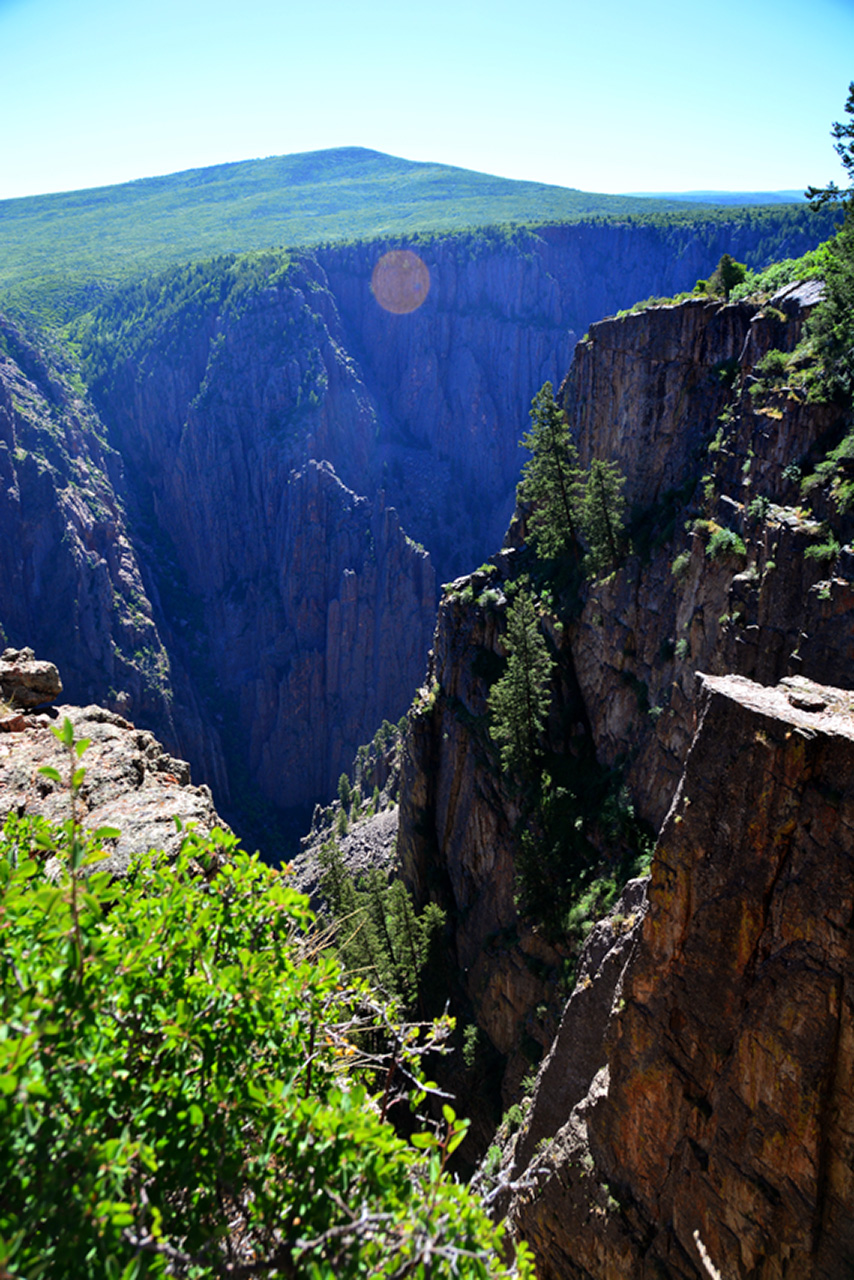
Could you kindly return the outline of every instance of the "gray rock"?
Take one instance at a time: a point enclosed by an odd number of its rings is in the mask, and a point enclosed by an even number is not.
[[[206,837],[215,826],[229,830],[214,808],[209,788],[190,784],[189,766],[169,755],[151,733],[139,730],[122,716],[97,706],[84,707],[61,706],[55,723],[70,719],[76,741],[89,740],[79,763],[86,770],[75,807],[77,820],[90,832],[106,826],[120,830],[120,836],[103,844],[108,857],[100,866],[116,875],[125,875],[134,857],[153,849],[162,849],[170,859],[176,856],[189,825]],[[41,816],[58,823],[71,816],[71,796],[67,785],[55,783],[39,772],[46,765],[68,778],[69,756],[43,717],[25,716],[25,728],[0,739],[0,825],[8,814]]]
[[[16,649],[7,647],[0,658],[0,696],[14,708],[27,709],[53,702],[62,691],[63,686],[57,668],[53,663],[37,660],[31,648]]]

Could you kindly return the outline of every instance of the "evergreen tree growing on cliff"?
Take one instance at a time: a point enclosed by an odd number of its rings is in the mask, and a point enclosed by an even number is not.
[[[489,701],[491,717],[490,735],[499,744],[502,769],[526,776],[531,774],[541,752],[539,740],[545,726],[551,700],[549,685],[554,665],[540,629],[538,615],[530,595],[524,588],[519,590],[507,613],[507,629],[504,641],[509,656],[506,671],[491,690]]]
[[[715,271],[708,281],[708,289],[710,293],[723,293],[725,301],[729,301],[731,290],[745,279],[748,270],[745,265],[734,260],[728,253],[724,253],[721,257]]]
[[[549,558],[564,554],[577,543],[582,472],[578,464],[577,451],[571,439],[566,416],[555,401],[551,382],[547,381],[533,399],[530,413],[532,427],[519,444],[531,451],[531,456],[524,465],[518,493],[520,500],[534,504],[534,509],[528,523],[529,538],[539,556]]]
[[[825,270],[825,296],[808,323],[808,332],[818,351],[823,365],[822,380],[824,393],[850,404],[854,398],[854,185],[843,191],[831,182],[827,188],[810,187],[806,193],[817,207],[828,201],[839,200],[845,212],[844,224],[835,239],[830,242],[830,258]],[[854,82],[851,82],[845,110],[852,118],[850,123],[836,122],[832,128],[832,135],[836,140],[834,147],[849,177],[854,181]]]
[[[623,539],[623,514],[625,503],[623,489],[626,481],[614,462],[593,459],[584,489],[581,517],[584,533],[588,543],[587,568],[595,574],[618,567],[621,544]]]
[[[849,85],[849,91],[844,110],[852,118],[849,122],[837,121],[832,125],[831,136],[835,139],[834,148],[849,178],[854,184],[854,80]],[[812,203],[813,208],[819,208],[828,202],[841,201],[846,210],[850,211],[854,197],[854,186],[850,187],[847,191],[839,188],[832,180],[825,188],[818,188],[811,185],[804,194]]]

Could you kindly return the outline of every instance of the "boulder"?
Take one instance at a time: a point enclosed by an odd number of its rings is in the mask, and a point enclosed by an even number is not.
[[[0,697],[14,708],[27,709],[54,702],[63,688],[57,667],[52,663],[36,659],[32,648],[15,649],[7,647],[0,658]]]

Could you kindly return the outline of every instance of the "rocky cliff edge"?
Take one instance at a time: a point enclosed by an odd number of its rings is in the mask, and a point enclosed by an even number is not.
[[[510,1215],[537,1252],[539,1277],[698,1277],[708,1273],[703,1252],[722,1276],[764,1280],[841,1277],[854,1265],[854,1035],[852,919],[854,908],[854,693],[794,678],[768,689],[739,676],[701,677],[698,726],[680,784],[658,842],[648,892],[649,905],[619,984],[605,991],[608,1028],[599,1056],[586,1056],[587,1086],[561,1124],[547,1076],[570,1082],[580,1048],[574,1005],[591,997],[583,988],[573,995],[534,1100],[530,1129],[539,1146],[527,1171],[536,1185],[516,1195]]]

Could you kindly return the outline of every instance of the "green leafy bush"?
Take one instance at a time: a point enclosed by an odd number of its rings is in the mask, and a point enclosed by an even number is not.
[[[785,377],[788,366],[788,354],[779,349],[769,349],[755,366],[758,373],[768,380],[778,382]]]
[[[435,1037],[394,1029],[394,1017],[319,944],[306,899],[289,888],[284,878],[238,849],[233,838],[216,831],[208,842],[190,835],[173,866],[155,854],[140,860],[121,884],[89,863],[96,851],[71,818],[63,831],[12,818],[0,838],[0,1271],[12,1280],[215,1276],[229,1274],[303,1276],[326,1280],[369,1275],[532,1275],[527,1250],[506,1264],[501,1229],[489,1222],[475,1197],[447,1177],[445,1163],[466,1129],[446,1106],[441,1131],[402,1141],[385,1120],[392,1072],[370,1049],[376,1037],[393,1043],[397,1079],[414,1081],[416,1043]]]
[[[764,521],[767,517],[770,509],[771,503],[767,496],[763,495],[758,495],[747,505],[747,513],[750,519],[756,522]]]
[[[812,545],[805,550],[805,557],[827,565],[832,563],[839,557],[841,546],[837,539],[831,533],[824,542]]]
[[[690,550],[685,550],[677,555],[673,561],[671,567],[671,573],[678,581],[686,576],[690,564],[691,554]]]
[[[717,528],[712,532],[706,547],[707,554],[713,559],[719,556],[735,555],[742,556],[746,555],[746,547],[741,537],[732,530],[725,528]]]

